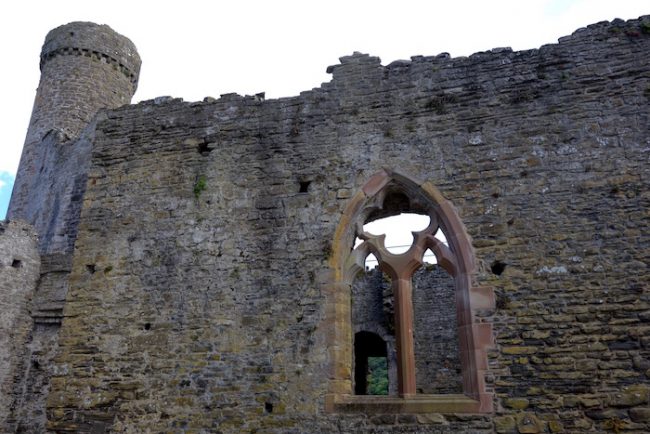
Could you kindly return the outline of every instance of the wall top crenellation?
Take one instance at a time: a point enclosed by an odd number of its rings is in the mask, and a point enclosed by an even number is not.
[[[42,48],[40,65],[42,70],[44,64],[51,58],[58,55],[81,55],[98,58],[98,60],[113,64],[126,75],[130,78],[133,83],[137,83],[141,64],[141,60],[136,48],[131,40],[119,34],[106,25],[100,25],[89,22],[72,22],[49,31]]]

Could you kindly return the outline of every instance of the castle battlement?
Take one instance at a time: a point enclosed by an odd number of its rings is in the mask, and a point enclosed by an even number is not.
[[[115,66],[130,79],[134,86],[134,92],[137,84],[141,61],[140,57],[134,44],[127,38],[116,33],[108,25],[99,25],[88,22],[74,22],[59,27],[49,32],[42,48],[40,66],[41,70],[47,61],[57,55],[77,55],[89,57]]]

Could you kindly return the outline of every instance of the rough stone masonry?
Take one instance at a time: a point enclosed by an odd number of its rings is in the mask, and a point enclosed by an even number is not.
[[[356,53],[329,68],[333,80],[298,96],[274,100],[231,94],[194,103],[166,97],[131,105],[141,63],[134,44],[105,26],[75,22],[49,32],[41,56],[42,75],[7,220],[0,227],[0,428],[3,432],[368,433],[464,432],[469,433],[650,432],[650,15],[634,20],[596,23],[539,49],[516,52],[503,48],[454,59],[445,54],[382,65],[377,57]],[[451,241],[448,248],[437,246],[438,261],[449,274],[442,286],[420,275],[420,261],[414,259],[389,294],[384,281],[363,273],[353,242],[368,221],[403,211],[427,213]],[[355,394],[355,333],[374,330],[398,361],[389,396]],[[415,356],[404,352],[409,335],[415,335]],[[411,374],[415,377],[416,394],[401,383]]]

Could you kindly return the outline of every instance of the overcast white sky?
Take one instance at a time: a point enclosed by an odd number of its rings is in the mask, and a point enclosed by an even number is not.
[[[0,20],[0,35],[3,57],[0,87],[3,103],[0,109],[3,129],[0,147],[0,219],[4,214],[10,184],[17,168],[39,78],[39,53],[46,33],[53,28],[72,21],[90,21],[108,25],[134,42],[143,60],[139,86],[134,102],[166,94],[192,101],[231,92],[243,94],[266,92],[267,98],[296,95],[330,80],[325,67],[338,63],[338,58],[359,51],[379,56],[384,64],[415,55],[434,55],[446,51],[455,57],[506,45],[518,50],[540,47],[591,23],[618,18],[629,19],[650,13],[649,0],[595,0],[391,1],[376,0],[274,1],[139,1],[135,0],[85,1],[62,0],[50,1],[23,0],[4,4]]]

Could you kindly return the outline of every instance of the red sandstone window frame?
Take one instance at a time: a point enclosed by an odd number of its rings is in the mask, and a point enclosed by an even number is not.
[[[389,169],[384,169],[372,176],[357,194],[350,199],[335,233],[330,261],[332,276],[324,286],[327,299],[328,352],[330,363],[327,393],[325,400],[325,412],[338,413],[493,413],[493,392],[486,386],[485,375],[488,368],[487,352],[493,345],[492,323],[481,321],[482,316],[477,314],[495,309],[495,296],[491,287],[473,285],[472,280],[476,273],[473,251],[467,232],[451,203],[430,183],[415,180]],[[443,394],[439,395],[415,394],[413,385],[405,385],[415,373],[402,369],[399,396],[374,396],[353,394],[352,363],[353,346],[351,316],[351,286],[356,275],[364,270],[363,260],[351,250],[364,214],[374,207],[379,196],[389,185],[398,186],[410,195],[418,195],[431,205],[439,224],[444,230],[450,248],[454,255],[451,269],[455,284],[458,332],[463,389],[463,394]]]

